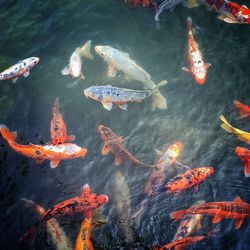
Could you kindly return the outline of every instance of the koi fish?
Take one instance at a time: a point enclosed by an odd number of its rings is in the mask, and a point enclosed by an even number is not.
[[[72,77],[76,77],[80,79],[84,79],[84,75],[82,73],[82,57],[87,58],[91,60],[93,59],[93,55],[92,55],[90,50],[91,48],[91,40],[88,41],[88,42],[84,44],[82,48],[76,48],[74,52],[72,54],[70,58],[69,64],[60,72],[64,75],[71,75]]]
[[[179,220],[180,219],[184,216],[188,214],[194,215],[195,214],[206,214],[214,217],[212,221],[213,224],[216,223],[220,222],[223,218],[230,218],[235,219],[235,229],[239,229],[241,226],[244,220],[244,218],[250,218],[250,205],[246,203],[243,202],[239,196],[237,196],[233,201],[213,202],[191,206],[190,208],[173,212],[170,215],[171,218],[175,220]]]
[[[128,4],[132,7],[135,7],[139,5],[142,5],[144,7],[156,8],[157,5],[153,2],[149,0],[125,0],[125,3],[130,3]]]
[[[61,160],[67,160],[82,157],[84,158],[87,152],[87,148],[82,148],[74,144],[70,143],[55,145],[50,144],[42,146],[43,145],[35,145],[31,144],[27,145],[22,145],[15,142],[17,134],[16,132],[10,132],[8,128],[2,124],[0,126],[0,132],[2,136],[8,143],[12,149],[18,153],[28,157],[36,159],[36,163],[41,163],[45,160],[50,160],[50,168],[56,168],[59,164]]]
[[[202,214],[198,214],[194,215],[186,215],[181,222],[176,232],[172,241],[173,242],[189,236],[193,233],[201,229],[201,223],[203,216]],[[205,201],[199,201],[195,204],[201,204],[205,203]]]
[[[73,249],[70,240],[65,233],[63,229],[59,226],[58,222],[54,219],[49,219],[51,220],[46,221],[46,225],[47,231],[51,238],[53,243],[56,247],[57,250],[66,250]],[[33,202],[34,201],[30,200],[23,198],[22,200],[25,202],[26,206],[32,208],[37,211],[38,214],[40,215],[44,214],[45,210],[45,209],[38,204]]]
[[[171,10],[174,9],[175,6],[183,2],[185,0],[166,0],[164,1],[157,7],[155,17],[156,26],[159,30],[160,26],[159,20],[160,21],[159,17],[163,11],[167,10]]]
[[[207,69],[212,65],[208,63],[204,63],[203,57],[199,49],[198,43],[195,41],[192,30],[192,20],[189,16],[187,19],[188,35],[188,55],[189,67],[183,67],[182,69],[192,74],[194,79],[197,83],[201,85],[205,83],[207,73]]]
[[[234,127],[230,125],[223,115],[221,115],[220,118],[223,123],[221,125],[222,128],[228,132],[231,133],[235,134],[240,140],[245,142],[249,144],[250,144],[250,133],[243,131]]]
[[[130,219],[131,215],[131,201],[130,197],[131,197],[128,185],[124,177],[120,171],[116,170],[115,173],[113,180],[113,198],[115,210],[116,219],[119,223],[118,227],[121,231],[122,236],[124,236],[126,244],[127,247],[132,245],[134,243],[135,239],[133,231],[131,227],[131,223]]]
[[[104,61],[108,64],[108,74],[107,72],[108,77],[115,77],[117,71],[122,71],[125,75],[126,80],[130,81],[131,80],[135,80],[143,83],[145,89],[154,89],[156,86],[152,80],[150,75],[141,67],[133,60],[130,58],[129,54],[123,52],[109,46],[95,46],[95,50],[98,55],[102,57]],[[157,89],[153,94],[152,110],[155,110],[156,108],[163,109],[167,109],[167,102],[164,96]]]
[[[144,198],[140,203],[138,207],[134,213],[132,217],[138,226],[140,223],[140,221],[144,213],[146,207],[150,199],[150,197],[155,195],[158,193],[157,191],[163,184],[166,179],[166,175],[169,169],[172,165],[176,163],[177,156],[178,156],[183,146],[181,142],[177,142],[174,144],[170,145],[164,153],[159,150],[156,151],[159,156],[159,160],[156,162],[157,167],[153,168],[150,173],[146,184],[144,188]]]
[[[235,151],[237,155],[238,155],[242,162],[244,167],[244,173],[246,177],[250,177],[250,150],[249,150],[245,148],[240,147],[236,147]]]
[[[111,85],[103,86],[92,86],[84,90],[84,95],[102,103],[103,107],[108,110],[112,110],[113,104],[115,104],[119,107],[124,110],[127,110],[128,103],[133,102],[141,102],[148,97],[152,96],[154,92],[155,91],[160,87],[165,85],[167,82],[165,81],[161,81],[154,89],[145,91],[128,89],[123,88],[113,87]]]
[[[163,187],[169,190],[167,191],[172,193],[179,194],[183,190],[188,189],[194,186],[194,190],[197,192],[198,191],[198,187],[201,182],[205,181],[207,177],[208,177],[214,173],[214,171],[213,167],[199,167],[201,168],[197,168],[188,170],[184,173],[176,176],[172,179]]]
[[[39,63],[39,58],[37,57],[31,57],[23,60],[20,60],[19,62],[12,66],[0,73],[0,80],[12,80],[13,83],[15,83],[18,78],[19,77],[23,75],[24,77],[28,77],[31,69],[32,68]]]
[[[90,188],[88,184],[85,184],[82,189],[80,195],[66,200],[58,203],[51,208],[45,211],[41,216],[37,223],[32,226],[31,229],[26,232],[20,239],[20,241],[26,239],[37,232],[39,226],[43,223],[53,218],[59,217],[63,215],[71,215],[75,214],[84,213],[89,219],[90,213],[91,211],[107,203],[108,201],[108,196],[103,194],[99,195],[97,194],[91,194],[90,192]]]
[[[208,236],[204,235],[200,235],[202,236],[187,237],[183,238],[167,244],[162,247],[155,247],[152,249],[157,250],[169,250],[173,249],[178,250],[182,250],[188,247],[189,246],[194,244],[205,239]]]
[[[151,168],[156,166],[154,165],[149,165],[142,162],[136,159],[128,150],[125,146],[124,143],[124,139],[121,137],[115,134],[110,128],[106,127],[103,125],[99,125],[99,126],[98,130],[100,134],[104,144],[101,152],[103,156],[107,155],[110,151],[115,155],[115,164],[116,166],[120,166],[124,160],[128,160],[132,162],[134,164],[141,167],[149,167]]]
[[[246,105],[245,105],[238,101],[234,101],[234,104],[238,109],[240,113],[240,116],[243,118],[250,117],[250,107]]]
[[[190,8],[196,7],[202,4],[203,4],[221,14],[218,17],[219,19],[228,23],[239,23],[250,24],[250,11],[248,7],[244,5],[240,5],[234,2],[226,0],[197,0],[190,0],[192,1],[187,1],[187,7]]]
[[[74,141],[75,137],[76,136],[71,135],[67,135],[67,128],[62,115],[59,108],[59,99],[57,98],[52,109],[52,113],[53,117],[51,121],[50,128],[51,139],[51,143],[55,145],[62,144],[63,144],[66,142],[70,142]]]
[[[75,250],[92,250],[94,249],[92,245],[91,238],[91,223],[92,217],[86,217],[82,222],[80,230],[78,235],[77,238],[75,246]]]

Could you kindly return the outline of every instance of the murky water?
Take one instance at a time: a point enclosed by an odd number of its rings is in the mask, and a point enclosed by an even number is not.
[[[217,19],[215,12],[207,12],[204,7],[189,10],[181,5],[174,10],[161,15],[161,30],[156,30],[152,11],[142,8],[131,9],[127,5],[114,0],[36,1],[31,0],[13,1],[1,1],[0,3],[0,70],[4,69],[21,59],[32,56],[40,56],[40,63],[32,70],[28,78],[21,77],[14,85],[9,81],[1,82],[0,110],[1,122],[18,132],[18,142],[25,144],[31,142],[35,144],[46,143],[50,140],[49,127],[51,116],[51,108],[56,97],[60,97],[61,109],[70,134],[76,135],[76,144],[89,148],[86,158],[60,162],[58,169],[51,169],[47,160],[41,165],[16,153],[1,138],[0,159],[0,212],[1,226],[0,249],[6,250],[23,249],[56,249],[47,237],[44,226],[33,245],[28,242],[19,245],[18,239],[37,219],[37,214],[30,209],[26,208],[20,198],[25,197],[39,203],[45,208],[49,208],[58,202],[79,194],[82,185],[88,183],[94,193],[105,193],[110,197],[110,201],[103,209],[103,213],[109,217],[108,223],[92,232],[93,244],[96,249],[149,249],[154,245],[163,245],[172,240],[179,222],[173,222],[169,216],[172,211],[189,207],[198,200],[215,201],[231,201],[237,195],[250,204],[250,181],[244,176],[242,164],[234,152],[236,146],[248,146],[220,128],[219,115],[224,114],[232,124],[246,131],[250,131],[249,120],[240,118],[233,105],[233,100],[237,99],[249,105],[250,81],[249,59],[250,55],[250,27],[246,25],[230,25]],[[66,86],[74,80],[61,75],[60,71],[67,63],[71,53],[89,39],[93,40],[93,45],[109,45],[128,53],[139,64],[150,73],[155,83],[167,78],[169,83],[160,90],[168,101],[168,110],[151,112],[151,100],[147,99],[142,103],[130,104],[128,112],[115,108],[109,113],[98,103],[84,97],[83,90],[90,85],[106,84],[110,83],[106,76],[107,66],[96,54],[94,60],[84,62],[83,71],[86,79],[72,89]],[[105,157],[101,155],[102,142],[97,130],[100,123],[110,127],[114,132],[124,137],[128,149],[139,159],[148,163],[156,162],[155,148],[163,149],[178,140],[183,143],[184,148],[179,157],[179,161],[191,167],[206,166],[213,166],[216,173],[201,184],[197,193],[191,189],[182,192],[179,197],[169,194],[164,194],[152,199],[139,227],[129,224],[127,219],[139,203],[139,195],[143,190],[149,171],[135,167],[130,164],[123,164],[117,171],[112,153]],[[216,235],[193,246],[193,249],[237,249],[244,250],[250,248],[250,224],[247,218],[239,230],[235,230],[233,220],[227,219],[213,226],[210,218],[206,215],[201,233],[207,233],[214,228],[218,229]],[[186,54],[186,16],[191,16],[197,28],[195,36],[204,55],[205,61],[212,65],[208,70],[207,83],[203,86],[197,85],[189,74],[180,69],[187,65]],[[82,216],[69,219],[63,217],[58,220],[74,245],[80,227]],[[119,191],[113,189],[115,181],[131,193],[131,207],[124,210],[123,217],[117,209],[119,202]],[[111,81],[111,85],[142,89],[142,84],[135,82],[126,82],[124,76],[120,75]],[[169,179],[182,170],[176,169],[169,173]],[[121,173],[127,183],[117,180]]]

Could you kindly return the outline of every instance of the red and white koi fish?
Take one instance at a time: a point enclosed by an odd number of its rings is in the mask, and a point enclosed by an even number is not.
[[[38,229],[39,226],[43,223],[48,221],[53,218],[59,217],[63,215],[70,215],[84,213],[88,219],[91,215],[91,211],[107,203],[108,201],[108,196],[103,194],[99,195],[100,194],[91,194],[90,192],[90,188],[88,184],[85,184],[83,187],[80,195],[66,200],[58,203],[51,208],[45,211],[41,216],[38,222],[19,239],[23,240],[36,233]]]
[[[240,102],[235,100],[234,103],[234,104],[238,109],[241,117],[243,118],[250,117],[250,106],[245,105]]]
[[[74,52],[72,54],[70,58],[69,64],[60,72],[64,75],[71,75],[72,77],[76,77],[80,79],[84,79],[84,75],[82,73],[82,57],[87,58],[91,60],[93,59],[93,55],[92,55],[90,50],[91,48],[91,40],[88,41],[88,42],[84,44],[82,48],[76,48]]]
[[[115,164],[116,166],[120,166],[125,159],[125,161],[127,160],[138,166],[144,167],[148,167],[153,168],[151,167],[156,167],[156,165],[149,165],[142,162],[136,159],[128,150],[125,146],[124,143],[124,139],[121,137],[115,134],[110,128],[106,127],[103,125],[99,125],[99,126],[98,130],[100,134],[104,144],[103,146],[102,153],[103,156],[108,154],[111,151],[115,156]]]
[[[22,145],[15,142],[17,134],[16,132],[10,132],[6,126],[2,124],[0,127],[0,132],[2,136],[8,143],[12,149],[18,153],[31,158],[36,159],[36,163],[41,163],[45,160],[50,160],[50,164],[51,168],[56,168],[59,164],[61,160],[68,160],[77,158],[82,157],[84,158],[87,152],[87,148],[82,148],[76,145],[71,143],[67,143],[56,145],[49,144],[44,146],[40,145],[35,145],[31,144],[27,145]]]
[[[192,20],[189,16],[187,19],[188,35],[188,59],[189,65],[190,66],[181,68],[185,71],[190,72],[193,76],[194,80],[199,84],[204,84],[206,80],[207,70],[210,65],[209,63],[205,63],[203,59],[203,57],[199,49],[198,43],[195,41],[192,30]]]
[[[190,1],[188,0],[186,4],[188,8],[198,7],[201,3],[202,4],[214,10],[220,14],[218,17],[219,19],[228,23],[239,23],[250,24],[250,11],[248,7],[244,5],[241,5],[231,1],[225,0],[192,0]]]
[[[198,191],[198,187],[201,182],[205,181],[207,177],[208,177],[215,172],[214,171],[213,167],[201,167],[197,168],[188,170],[184,173],[176,176],[172,179],[163,187],[167,189],[167,191],[172,193],[179,194],[183,190],[188,189],[194,186],[194,188],[196,192]]]
[[[28,77],[29,75],[30,69],[37,65],[39,61],[39,58],[37,57],[32,57],[22,60],[19,61],[19,62],[12,66],[0,73],[0,80],[12,80],[13,83],[15,83],[18,78],[19,77],[23,75],[24,77]]]
[[[152,249],[157,250],[169,250],[173,249],[178,250],[182,250],[188,247],[189,246],[194,244],[205,239],[205,238],[209,236],[210,235],[199,235],[201,236],[188,237],[182,238],[178,240],[171,242],[167,244],[162,247],[155,247]]]
[[[244,203],[238,195],[233,201],[213,202],[195,205],[187,209],[176,211],[171,213],[170,217],[175,220],[179,220],[180,219],[184,216],[188,214],[192,215],[197,214],[206,214],[214,217],[212,221],[212,223],[216,223],[220,222],[223,218],[230,218],[235,219],[235,229],[239,229],[241,226],[245,218],[250,218],[250,204]]]
[[[64,144],[66,142],[72,142],[75,138],[75,136],[71,135],[67,135],[67,128],[62,115],[59,108],[59,99],[57,98],[52,109],[52,115],[53,115],[50,126],[51,142],[52,144],[56,145],[60,144]]]
[[[244,173],[246,177],[250,177],[250,150],[249,150],[245,148],[240,147],[236,147],[235,151],[237,155],[238,155],[242,162],[244,167]]]
[[[197,214],[195,215],[188,215],[184,216],[173,238],[172,242],[174,242],[183,238],[188,237],[193,233],[201,229],[201,223],[203,216],[202,214]],[[198,204],[202,204],[206,202],[204,201],[199,201],[195,203]]]
[[[168,82],[166,81],[161,81],[154,89],[150,90],[150,89],[145,91],[141,90],[135,90],[122,88],[114,87],[110,85],[104,86],[92,86],[84,90],[84,95],[102,103],[103,107],[109,111],[113,108],[113,104],[115,104],[119,107],[124,110],[127,110],[128,103],[133,102],[141,102],[145,99],[153,95],[154,91],[156,91],[159,87],[163,86]]]
[[[62,227],[60,227],[58,223],[55,219],[51,219],[47,221],[46,220],[46,225],[47,231],[51,239],[57,250],[68,250],[73,249],[72,245],[69,238],[67,236]],[[38,214],[40,215],[44,214],[45,210],[45,209],[38,204],[33,202],[32,200],[24,199],[25,198],[21,199],[25,202],[26,206],[32,208],[37,211]]]

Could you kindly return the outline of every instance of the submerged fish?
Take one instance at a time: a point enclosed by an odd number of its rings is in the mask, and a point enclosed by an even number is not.
[[[190,8],[196,7],[202,4],[214,10],[220,14],[218,17],[219,19],[228,23],[241,23],[250,24],[250,11],[248,7],[244,5],[240,5],[234,2],[226,0],[188,0],[186,3],[187,7]]]
[[[93,59],[93,55],[92,55],[90,50],[91,48],[91,40],[88,41],[88,42],[84,44],[82,48],[76,48],[74,52],[72,54],[70,58],[69,64],[60,72],[64,75],[71,75],[72,77],[76,77],[80,79],[84,79],[84,75],[82,73],[82,57],[87,58],[92,60]]]
[[[23,60],[20,60],[19,62],[12,66],[0,73],[0,80],[11,80],[15,83],[19,76],[21,76],[28,77],[31,69],[32,68],[39,63],[39,58],[37,57],[31,57]]]
[[[155,165],[149,165],[142,162],[136,159],[128,150],[125,146],[124,143],[124,139],[121,137],[115,134],[110,128],[106,127],[103,125],[99,125],[99,126],[98,130],[100,134],[103,141],[104,146],[103,144],[102,154],[103,156],[108,154],[111,151],[115,156],[115,163],[116,167],[121,165],[123,161],[130,161],[134,164],[138,166],[145,167],[149,167],[151,168],[157,166]]]
[[[194,215],[188,215],[184,216],[173,238],[172,242],[174,242],[181,239],[189,236],[193,233],[201,229],[201,223],[203,216],[202,214],[196,214]],[[201,204],[205,203],[205,201],[199,201],[194,204]]]
[[[47,221],[46,220],[46,225],[47,231],[51,238],[53,243],[55,246],[57,250],[69,250],[73,249],[70,240],[65,233],[62,227],[60,227],[58,223],[55,219],[51,219]],[[25,202],[26,206],[32,208],[37,211],[39,215],[40,215],[44,214],[45,210],[45,209],[38,204],[33,202],[32,200],[22,199]]]
[[[243,118],[250,117],[250,106],[245,105],[238,101],[234,101],[234,104],[238,109],[240,113],[240,116]]]
[[[221,125],[222,128],[228,132],[231,133],[235,134],[240,140],[245,142],[249,144],[250,144],[250,133],[243,131],[234,127],[230,125],[223,115],[221,115],[220,118],[223,123]]]
[[[19,239],[23,240],[36,233],[38,229],[38,228],[43,222],[47,222],[49,220],[53,218],[62,216],[63,215],[71,215],[75,214],[84,213],[88,217],[90,212],[95,209],[107,203],[108,201],[108,196],[103,194],[100,195],[96,194],[91,194],[90,192],[90,188],[88,184],[85,184],[83,187],[80,195],[66,200],[58,203],[51,208],[45,211],[41,216],[38,222]]]
[[[41,163],[45,160],[50,160],[50,164],[51,168],[56,168],[59,164],[61,160],[67,160],[82,157],[84,158],[87,152],[87,148],[82,148],[76,145],[71,143],[67,143],[56,145],[49,144],[47,145],[35,145],[31,144],[27,145],[22,145],[15,142],[17,134],[16,132],[10,132],[8,128],[2,124],[0,126],[0,132],[2,136],[8,143],[12,149],[18,153],[28,157],[36,159],[36,163]]]
[[[143,83],[145,89],[154,89],[156,86],[152,80],[150,75],[141,67],[133,60],[129,56],[129,54],[123,52],[109,46],[95,46],[95,50],[97,54],[101,56],[108,65],[108,71],[107,75],[110,77],[114,77],[117,71],[121,71],[125,74],[125,78],[129,81],[131,80],[135,80]],[[155,110],[156,108],[163,109],[167,109],[167,103],[165,97],[157,90],[153,92],[152,110]]]
[[[119,107],[124,110],[127,110],[128,103],[133,102],[141,102],[145,99],[153,95],[153,94],[159,87],[164,86],[167,82],[165,81],[161,81],[154,89],[145,91],[139,90],[126,89],[124,88],[112,87],[111,85],[103,86],[92,86],[84,90],[85,97],[89,97],[93,99],[102,103],[103,107],[108,110],[112,110],[113,104],[115,104]]]
[[[51,142],[51,143],[55,145],[62,144],[66,142],[72,142],[75,138],[75,136],[71,135],[67,135],[67,128],[62,115],[59,108],[59,99],[57,98],[52,109],[52,115],[53,115],[50,126]]]
[[[244,173],[246,177],[250,177],[250,150],[249,150],[245,148],[240,147],[236,147],[235,151],[237,155],[238,155],[242,162],[244,167]]]
[[[204,84],[206,79],[207,71],[208,67],[210,67],[210,64],[204,62],[203,57],[199,49],[198,43],[195,41],[192,30],[192,20],[189,16],[187,19],[188,35],[188,59],[189,65],[190,66],[181,68],[185,71],[190,72],[193,76],[194,80],[199,84]]]
[[[167,183],[163,188],[163,190],[165,189],[169,192],[177,194],[177,195],[181,193],[182,190],[188,189],[194,186],[194,190],[197,192],[200,183],[206,180],[206,178],[213,174],[215,172],[214,171],[213,167],[201,167],[197,168],[188,170],[184,173],[176,176]]]
[[[239,229],[241,226],[245,218],[250,218],[250,205],[246,203],[243,202],[239,196],[238,196],[233,200],[235,201],[212,202],[191,206],[190,208],[173,212],[171,213],[170,217],[175,220],[179,220],[180,219],[184,216],[188,214],[192,215],[197,214],[206,214],[214,217],[212,221],[212,223],[216,223],[220,222],[223,218],[230,218],[235,219],[235,229]]]

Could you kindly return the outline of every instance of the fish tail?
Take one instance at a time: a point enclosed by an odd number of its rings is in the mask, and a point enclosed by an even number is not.
[[[222,114],[220,117],[220,118],[223,123],[222,125],[221,123],[221,127],[225,130],[230,133],[235,133],[235,128],[228,123],[228,122]]]
[[[152,108],[153,112],[156,108],[163,109],[167,109],[167,102],[165,98],[160,92],[158,88],[168,83],[166,82],[168,81],[164,80],[157,84],[155,88],[153,88],[152,95]]]
[[[185,214],[185,212],[184,214],[185,210],[178,210],[180,211],[175,211],[170,214],[171,219],[176,220],[180,220]]]
[[[91,53],[91,45],[92,41],[90,40],[86,43],[85,43],[81,49],[81,54],[82,56],[91,60],[93,60],[93,55]]]
[[[59,109],[60,106],[59,101],[59,97],[57,97],[54,103],[54,108]]]
[[[139,205],[138,209],[135,212],[131,217],[137,226],[141,225],[140,224],[141,219],[144,213],[145,207],[146,206],[148,202],[148,198],[145,198]]]
[[[17,134],[17,132],[16,131],[12,132],[10,132],[7,126],[3,124],[0,124],[0,133],[1,133],[3,138],[9,142],[10,141],[15,141]]]
[[[247,107],[249,106],[243,104],[240,102],[236,100],[235,99],[234,104],[239,110],[240,114],[240,116],[243,118],[249,116],[250,116],[250,107]]]

